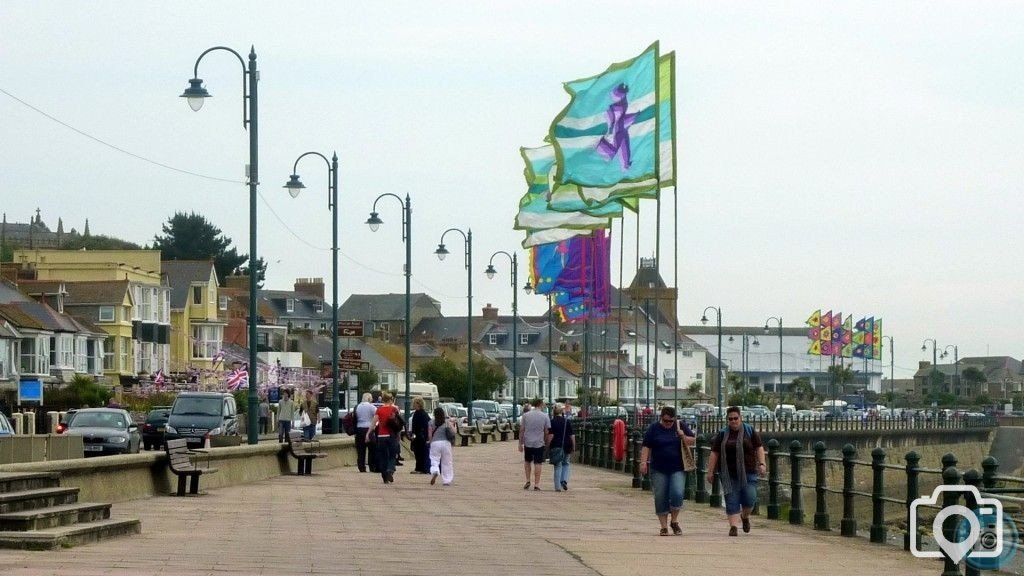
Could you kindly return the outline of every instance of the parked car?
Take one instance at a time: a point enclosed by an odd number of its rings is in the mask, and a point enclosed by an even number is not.
[[[14,429],[11,423],[3,413],[0,413],[0,437],[4,437],[16,435]]]
[[[475,400],[470,403],[470,405],[474,410],[474,421],[479,417],[475,409],[479,409],[483,411],[483,419],[489,423],[496,424],[500,421],[501,415],[500,406],[496,401],[486,400]]]
[[[237,436],[239,423],[235,399],[231,394],[211,392],[181,392],[175,400],[166,425],[165,436],[167,440],[181,438],[185,438],[189,447],[201,447],[209,436]]]
[[[793,421],[800,421],[804,422],[813,421],[823,421],[825,417],[824,413],[814,411],[804,409],[806,410],[798,410],[794,412],[792,417]]]
[[[138,427],[126,410],[111,408],[89,408],[78,410],[68,418],[67,428],[63,430],[62,434],[83,436],[84,456],[92,456],[133,453],[139,452],[142,440]]]
[[[171,406],[159,406],[150,410],[142,427],[142,441],[145,450],[160,449],[164,446],[165,442],[164,436],[166,430],[166,426],[171,410]]]

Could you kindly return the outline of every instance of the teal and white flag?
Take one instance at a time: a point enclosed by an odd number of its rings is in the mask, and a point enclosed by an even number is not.
[[[524,174],[529,189],[520,201],[519,211],[516,217],[515,229],[536,231],[560,228],[586,231],[609,227],[609,217],[622,216],[622,205],[618,203],[609,203],[606,208],[601,208],[596,215],[582,212],[561,212],[550,209],[550,179],[555,160],[553,146],[542,146],[537,148],[521,148],[521,154],[525,163]],[[579,201],[579,194],[574,197]]]
[[[649,186],[651,180],[657,181],[659,157],[657,117],[658,107],[658,42],[638,56],[628,61],[610,66],[606,71],[596,76],[566,83],[565,88],[573,98],[552,123],[549,136],[555,147],[556,157],[555,185],[575,184],[582,187]]]

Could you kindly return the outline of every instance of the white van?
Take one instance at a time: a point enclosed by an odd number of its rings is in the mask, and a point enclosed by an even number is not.
[[[796,411],[795,405],[787,404],[779,404],[775,410],[775,417],[780,420],[785,419],[792,419]]]
[[[429,382],[409,382],[409,403],[411,408],[412,399],[418,396],[423,398],[424,402],[424,409],[432,416],[434,408],[439,404],[439,398],[437,386]],[[404,384],[399,384],[395,386],[395,405],[404,409],[406,397]],[[380,390],[378,385],[374,390]]]

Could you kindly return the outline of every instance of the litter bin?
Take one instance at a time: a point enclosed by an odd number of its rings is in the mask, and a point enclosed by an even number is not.
[[[336,432],[333,427],[333,418],[329,417],[323,417],[321,420],[322,434],[335,434]]]

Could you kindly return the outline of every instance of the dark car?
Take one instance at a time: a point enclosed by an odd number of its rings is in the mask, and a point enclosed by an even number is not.
[[[162,406],[151,409],[147,416],[142,428],[142,441],[145,450],[159,449],[163,447],[165,443],[165,432],[166,426],[171,410],[171,406]]]
[[[4,414],[0,412],[0,437],[12,436],[15,434],[13,426]]]
[[[166,424],[165,436],[167,440],[185,438],[189,447],[202,446],[212,436],[238,436],[238,416],[235,400],[231,394],[210,392],[182,392],[176,398]]]
[[[134,453],[140,452],[141,438],[138,427],[126,410],[111,408],[88,408],[78,410],[68,416],[67,428],[62,433],[66,435],[78,435],[83,437],[84,456],[92,456]]]

